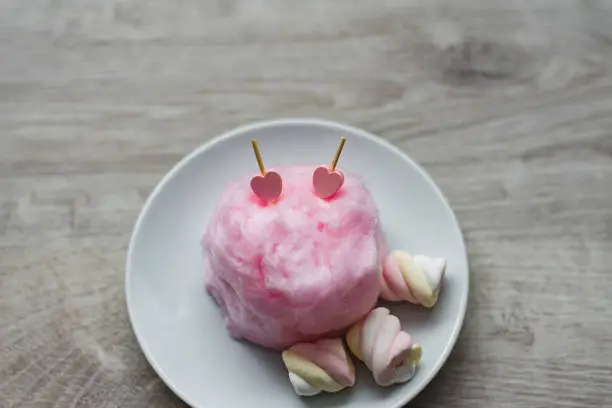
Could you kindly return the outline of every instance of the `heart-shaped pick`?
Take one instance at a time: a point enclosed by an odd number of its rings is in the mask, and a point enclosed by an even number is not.
[[[282,192],[282,178],[276,171],[267,171],[264,176],[257,175],[252,178],[250,184],[252,190],[262,201],[271,202],[279,198]]]
[[[328,198],[335,194],[342,186],[344,181],[344,176],[342,172],[334,170],[333,171],[326,166],[318,166],[313,173],[313,185],[316,195],[322,198]]]

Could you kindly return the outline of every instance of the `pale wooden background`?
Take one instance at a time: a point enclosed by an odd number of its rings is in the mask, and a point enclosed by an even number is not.
[[[612,404],[612,156],[612,5],[606,1],[531,0],[395,0],[4,0],[0,2],[0,404],[1,408],[78,407],[184,407],[149,369],[128,326],[123,293],[124,258],[129,235],[143,201],[161,176],[181,157],[213,135],[252,120],[289,116],[324,117],[363,127],[403,148],[435,177],[456,211],[469,245],[473,282],[468,318],[457,347],[443,371],[412,405],[418,407],[603,407]]]

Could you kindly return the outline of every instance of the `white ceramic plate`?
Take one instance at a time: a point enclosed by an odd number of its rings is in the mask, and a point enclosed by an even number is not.
[[[156,187],[144,207],[136,224],[128,251],[126,277],[127,307],[135,334],[149,363],[168,386],[187,403],[195,408],[302,407],[398,408],[409,401],[427,385],[443,365],[455,343],[464,319],[468,295],[468,262],[461,232],[453,213],[443,195],[428,175],[407,156],[386,142],[364,131],[337,123],[318,120],[289,119],[254,124],[239,128],[208,142],[186,157],[171,170]],[[416,377],[407,384],[384,389],[374,384],[368,371],[358,362],[356,386],[336,394],[326,394],[309,398],[300,398],[294,394],[279,353],[233,340],[227,334],[217,307],[205,292],[203,280],[203,261],[199,241],[224,186],[230,180],[257,173],[256,162],[249,143],[252,138],[258,139],[267,169],[283,165],[308,164],[318,165],[329,162],[342,135],[348,139],[338,167],[344,170],[361,174],[379,208],[382,225],[390,249],[404,249],[410,252],[445,257],[448,261],[447,278],[438,304],[431,312],[408,304],[394,304],[390,308],[400,319],[403,325],[424,348],[423,358]]]

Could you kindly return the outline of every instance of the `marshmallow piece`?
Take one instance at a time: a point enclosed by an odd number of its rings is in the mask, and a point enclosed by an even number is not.
[[[344,346],[341,338],[325,339],[310,343],[299,343],[286,350],[282,354],[282,358],[289,373],[289,379],[296,393],[301,396],[312,396],[324,392],[337,392],[347,387],[353,386],[355,382],[355,372],[353,364]]]
[[[390,314],[389,310],[383,307],[379,307],[370,312],[365,319],[351,327],[346,336],[346,341],[351,352],[364,363],[372,371],[375,382],[379,385],[385,387],[395,384],[406,382],[413,378],[422,355],[422,346],[412,343],[411,335],[401,330],[401,326],[398,318]]]
[[[445,276],[447,263],[443,258],[433,258],[422,255],[412,256],[408,253],[403,251],[394,251],[389,254],[384,262],[381,286],[381,295],[385,300],[394,301],[406,301],[429,308],[433,307],[437,303],[440,290]]]

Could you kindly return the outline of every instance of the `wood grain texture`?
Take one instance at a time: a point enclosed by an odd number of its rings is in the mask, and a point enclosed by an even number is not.
[[[308,0],[3,0],[0,11],[0,408],[92,407],[185,407],[163,385],[146,363],[129,328],[123,298],[123,267],[128,238],[141,206],[157,180],[182,156],[217,133],[252,120],[289,116],[313,116],[347,122],[375,132],[405,150],[435,177],[456,211],[468,243],[473,283],[468,315],[460,340],[447,365],[412,407],[604,407],[612,402],[612,286],[612,41],[612,6],[608,1],[532,0]]]

